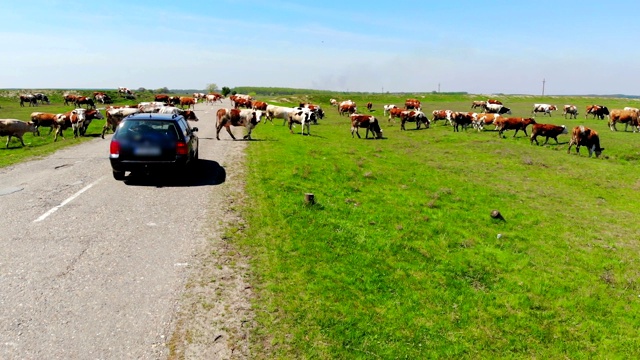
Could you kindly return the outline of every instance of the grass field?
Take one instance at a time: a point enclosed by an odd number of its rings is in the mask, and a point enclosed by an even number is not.
[[[326,109],[329,116],[311,129],[311,136],[292,135],[281,125],[262,124],[256,128],[248,154],[247,202],[243,212],[248,225],[234,237],[252,256],[257,294],[256,306],[259,322],[254,353],[259,358],[390,358],[634,358],[640,354],[638,309],[640,300],[638,254],[640,195],[640,134],[609,131],[605,121],[583,118],[586,104],[604,104],[611,109],[636,105],[634,100],[508,96],[499,97],[518,116],[529,116],[533,103],[576,104],[581,112],[577,120],[566,120],[557,112],[550,118],[537,117],[538,122],[590,126],[599,131],[605,151],[600,159],[567,153],[568,134],[559,138],[561,145],[533,146],[521,132],[515,139],[511,130],[501,139],[492,131],[455,133],[441,122],[426,130],[401,131],[398,124],[389,124],[382,114],[382,104],[402,104],[407,96],[355,96],[350,96],[360,107],[371,100],[383,127],[385,140],[351,139],[349,121],[328,104],[329,96],[308,98]],[[468,110],[476,96],[417,95],[427,113],[434,109]],[[315,194],[318,204],[306,207],[302,199],[307,191]],[[504,214],[505,222],[489,217],[494,208]],[[295,103],[298,99],[278,97],[263,100]]]
[[[290,133],[281,121],[257,126],[247,152],[246,200],[240,209],[246,222],[228,230],[228,238],[251,257],[257,319],[253,353],[256,358],[300,359],[553,358],[638,358],[639,352],[640,269],[637,258],[640,233],[640,134],[610,131],[603,120],[584,119],[585,105],[602,103],[611,109],[639,105],[637,100],[611,98],[496,96],[518,116],[530,116],[532,103],[576,104],[581,112],[577,120],[566,120],[556,111],[551,118],[536,117],[538,122],[592,127],[600,133],[603,157],[590,159],[583,147],[579,156],[567,153],[569,135],[560,135],[560,145],[534,146],[524,134],[507,131],[502,139],[493,131],[455,133],[440,121],[429,129],[401,131],[399,124],[388,123],[382,115],[382,104],[402,105],[408,96],[420,99],[427,114],[435,109],[470,110],[471,100],[485,100],[486,96],[428,94],[424,95],[349,95],[365,113],[364,103],[371,101],[384,129],[384,140],[352,139],[348,119],[329,106],[329,97],[345,100],[346,96],[318,95],[312,97],[284,96],[259,98],[270,103],[297,104],[301,99],[322,105],[328,116],[311,127],[311,136]],[[65,142],[26,137],[26,148],[1,149],[0,167],[14,154],[29,156],[78,142],[68,135]],[[34,110],[9,108],[8,100],[0,100],[1,113],[15,111],[17,118]],[[316,205],[304,205],[304,193],[315,193]],[[503,214],[505,222],[489,217],[494,208]],[[100,132],[90,128],[89,135]]]

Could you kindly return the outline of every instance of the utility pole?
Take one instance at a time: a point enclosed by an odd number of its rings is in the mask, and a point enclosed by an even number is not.
[[[544,96],[545,92],[545,83],[546,81],[543,77],[542,86],[542,96]]]

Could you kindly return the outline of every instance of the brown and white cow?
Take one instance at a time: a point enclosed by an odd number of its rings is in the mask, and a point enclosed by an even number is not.
[[[567,118],[567,114],[569,115],[569,119],[574,118],[572,119],[577,119],[578,112],[578,108],[574,105],[564,105],[563,110],[563,115],[565,118],[566,119]]]
[[[471,109],[480,108],[484,108],[485,104],[486,106],[486,101],[473,101],[472,104]]]
[[[590,158],[594,152],[597,158],[599,157],[604,149],[605,148],[600,147],[600,142],[599,135],[596,131],[584,126],[576,126],[572,131],[572,137],[570,141],[567,153],[570,153],[571,147],[576,144],[576,151],[578,155],[579,153],[580,146],[584,146],[588,148]]]
[[[521,130],[525,133],[525,136],[529,136],[526,131],[527,126],[531,124],[537,124],[533,118],[523,118],[519,117],[503,118],[502,117],[495,120],[494,123],[498,132],[498,134],[501,138],[503,133],[506,130],[515,130],[513,137],[515,137],[518,131]]]
[[[542,113],[544,117],[544,115],[549,115],[550,118],[551,116],[551,111],[556,111],[557,109],[558,108],[554,105],[546,104],[534,104],[532,111],[534,118],[537,113]]]
[[[597,116],[598,119],[603,120],[605,116],[609,115],[610,113],[607,107],[606,106],[598,105],[589,105],[586,107],[585,120],[589,114],[593,115],[594,120]]]
[[[37,98],[32,94],[29,94],[25,95],[21,95],[19,96],[20,102],[20,106],[23,107],[25,106],[24,103],[28,103],[30,107],[31,106],[38,106]]]
[[[485,102],[488,104],[491,104],[502,105],[504,104],[500,101],[495,99],[489,99]]]
[[[617,131],[616,123],[625,123],[625,133],[627,130],[630,124],[634,133],[638,130],[640,130],[639,118],[638,117],[638,112],[631,110],[612,109],[610,112],[609,117],[608,125],[611,131]]]
[[[474,127],[479,131],[484,130],[484,126],[494,125],[495,120],[501,117],[501,115],[499,114],[487,113],[480,113],[482,114],[478,114],[476,121],[474,123]]]
[[[139,108],[135,107],[131,108],[129,107],[115,108],[111,108],[106,110],[106,120],[101,136],[103,139],[106,132],[110,129],[115,132],[116,128],[122,120],[124,118],[130,115],[140,112]]]
[[[292,135],[293,133],[292,128],[293,124],[300,124],[302,128],[301,130],[301,134],[304,135],[304,130],[306,126],[307,130],[307,135],[310,135],[310,124],[313,122],[317,123],[317,116],[314,112],[307,108],[299,107],[294,110],[288,113],[288,126]]]
[[[341,103],[339,106],[339,115],[348,115],[353,114],[357,112],[357,108],[355,103],[347,104],[349,103]]]
[[[262,111],[231,109],[222,108],[218,110],[216,114],[217,116],[216,139],[220,141],[219,134],[220,131],[224,126],[233,140],[237,140],[229,128],[232,126],[237,127],[239,126],[246,127],[248,132],[243,138],[246,139],[251,139],[251,131],[257,126],[261,120],[262,115]]]
[[[415,110],[405,110],[401,112],[400,116],[401,120],[401,130],[405,130],[405,122],[416,122],[416,130],[419,130],[422,124],[424,124],[425,128],[429,128],[430,122],[427,116],[423,112]]]
[[[331,98],[330,101],[329,100],[331,106],[336,106],[337,108],[338,104],[338,101],[335,99]]]
[[[451,117],[451,124],[452,122],[454,132],[459,132],[459,127],[462,126],[465,131],[469,125],[472,125],[477,118],[477,114],[472,112],[452,112]]]
[[[23,135],[28,132],[35,133],[36,129],[34,124],[31,122],[25,122],[20,120],[14,119],[0,119],[0,137],[8,136],[6,144],[6,148],[8,148],[11,138],[14,137],[18,138],[23,146],[25,146],[23,139]]]
[[[558,126],[551,124],[534,124],[532,127],[531,139],[530,141],[531,145],[535,141],[538,146],[539,144],[536,137],[545,135],[546,139],[543,146],[547,144],[549,140],[549,138],[553,138],[556,142],[558,144],[557,136],[563,134],[567,134],[568,130],[565,125]]]
[[[378,139],[383,138],[382,130],[377,119],[373,115],[354,114],[350,114],[351,124],[351,129],[352,139],[354,136],[354,132],[360,139],[361,137],[358,131],[359,128],[366,128],[365,138],[367,139],[370,130]]]
[[[205,96],[205,101],[210,104],[220,101],[221,102],[224,97],[222,94],[218,93],[210,93]]]
[[[407,110],[414,109],[420,111],[421,109],[421,103],[419,100],[410,98],[405,101],[405,109]]]
[[[432,120],[434,124],[439,120],[445,120],[445,124],[443,125],[447,125],[447,123],[451,124],[453,111],[449,110],[433,110],[432,113]]]
[[[389,115],[389,111],[393,108],[397,108],[397,106],[393,104],[383,105],[383,115],[385,116]]]

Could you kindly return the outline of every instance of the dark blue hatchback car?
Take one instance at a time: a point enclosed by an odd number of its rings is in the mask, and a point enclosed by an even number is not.
[[[169,170],[182,169],[195,163],[198,158],[198,152],[199,140],[196,134],[199,128],[190,126],[183,116],[179,115],[142,113],[129,116],[123,119],[116,129],[110,144],[110,158],[114,179],[119,180],[125,180],[125,172],[149,172],[157,170]]]

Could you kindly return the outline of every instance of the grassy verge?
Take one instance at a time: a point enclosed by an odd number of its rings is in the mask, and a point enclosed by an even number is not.
[[[639,301],[637,250],[640,178],[638,134],[608,131],[603,120],[566,120],[558,115],[537,121],[575,126],[583,123],[600,131],[606,157],[598,159],[566,154],[568,135],[560,136],[561,145],[533,146],[520,132],[514,140],[512,130],[502,139],[493,131],[454,133],[450,127],[438,124],[427,130],[400,132],[398,124],[387,124],[382,115],[382,103],[402,103],[405,97],[373,97],[375,113],[382,121],[386,140],[351,139],[348,121],[327,104],[328,99],[310,99],[321,103],[330,115],[311,129],[312,136],[291,135],[280,123],[259,125],[249,149],[247,191],[251,201],[244,213],[249,225],[237,239],[253,257],[257,288],[258,327],[255,354],[258,358],[361,358],[506,357],[543,358],[636,357],[640,352],[637,338]],[[533,102],[574,103],[583,111],[585,104],[602,103],[612,108],[634,105],[630,100],[614,99],[505,97],[503,101],[522,117],[529,114]],[[426,113],[437,108],[468,109],[474,97],[430,95],[422,99]],[[319,202],[312,207],[303,204],[303,194],[312,191]],[[489,216],[492,209],[499,209],[507,221],[495,220]],[[368,99],[355,99],[361,107]]]

